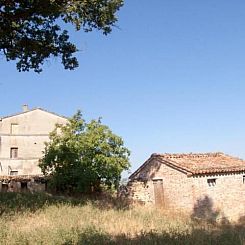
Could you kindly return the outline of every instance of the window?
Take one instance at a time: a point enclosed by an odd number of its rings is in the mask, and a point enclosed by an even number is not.
[[[243,175],[243,184],[245,184],[245,175]]]
[[[18,171],[15,170],[11,170],[10,173],[10,175],[14,176],[18,175]]]
[[[15,123],[12,123],[11,126],[11,132],[9,133],[14,134],[18,134],[19,125]]]
[[[207,179],[207,182],[209,186],[215,186],[216,184],[216,179],[214,178],[210,179]]]
[[[21,187],[22,191],[23,191],[27,190],[27,182],[21,182]]]
[[[2,192],[7,192],[8,188],[8,183],[2,183]]]
[[[18,148],[16,147],[12,148],[10,150],[10,158],[13,159],[18,158]]]

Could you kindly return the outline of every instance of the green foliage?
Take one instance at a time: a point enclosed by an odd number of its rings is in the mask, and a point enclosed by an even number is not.
[[[72,55],[77,51],[77,47],[69,41],[69,36],[67,30],[63,29],[64,25],[61,22],[72,24],[77,31],[81,30],[88,32],[94,29],[101,30],[105,35],[111,32],[111,28],[117,20],[116,13],[123,4],[123,0],[72,0],[68,1],[62,0],[32,0],[28,1],[20,0],[15,1],[11,0],[0,0],[0,51],[2,51],[8,61],[13,60],[17,60],[17,69],[20,71],[28,71],[32,69],[36,72],[41,72],[44,61],[52,56],[61,58],[63,64],[65,69],[75,69],[78,65],[78,60]]]
[[[44,175],[51,175],[51,183],[57,188],[62,191],[79,191],[88,192],[98,190],[103,186],[110,188],[117,187],[120,180],[121,171],[129,169],[129,150],[124,145],[122,138],[112,133],[112,131],[106,126],[102,124],[100,120],[93,120],[89,123],[85,122],[80,112],[79,112],[70,119],[68,124],[64,126],[60,125],[50,134],[50,142],[46,144],[44,157],[41,159],[40,166]]]

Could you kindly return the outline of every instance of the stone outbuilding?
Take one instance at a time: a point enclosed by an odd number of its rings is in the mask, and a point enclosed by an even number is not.
[[[129,177],[128,189],[130,198],[146,205],[155,205],[162,208],[170,210],[183,212],[197,218],[215,219],[226,218],[229,220],[237,220],[245,215],[245,161],[238,158],[227,155],[223,153],[213,153],[195,154],[191,153],[189,154],[152,154],[148,160]]]

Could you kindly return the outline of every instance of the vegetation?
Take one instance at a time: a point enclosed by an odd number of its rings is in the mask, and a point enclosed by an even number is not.
[[[2,51],[8,61],[13,60],[17,60],[17,69],[20,71],[28,71],[32,69],[36,72],[42,72],[41,67],[46,59],[50,58],[50,56],[61,57],[62,63],[65,69],[75,69],[78,65],[78,60],[72,55],[77,51],[77,47],[69,41],[69,36],[68,31],[64,29],[67,24],[72,24],[77,31],[81,30],[88,32],[94,29],[101,30],[105,35],[110,33],[117,20],[116,13],[123,4],[123,0],[43,0],[33,0],[29,1],[21,0],[0,0],[0,51]]]
[[[85,122],[80,112],[79,112],[70,119],[68,124],[64,126],[60,125],[57,125],[57,129],[52,132],[50,136],[50,142],[46,144],[43,158],[40,163],[40,166],[44,174],[50,177],[50,183],[59,191],[72,193],[77,192],[89,192],[100,191],[102,187],[109,188],[117,188],[119,183],[122,171],[129,169],[129,150],[124,145],[122,138],[112,133],[112,131],[106,126],[102,124],[100,120],[93,120],[88,123]]]
[[[62,244],[123,244],[133,244],[137,245],[146,244],[194,244],[211,244],[213,245],[244,244],[245,238],[245,226],[241,224],[239,225],[200,225],[194,224],[188,219],[179,215],[174,218],[172,214],[159,210],[141,207],[133,208],[124,205],[120,206],[116,200],[112,198],[102,199],[98,198],[90,199],[74,199],[62,197],[53,197],[46,194],[10,193],[0,193],[0,206],[1,210],[0,231],[0,236],[1,244],[53,244],[57,245]]]

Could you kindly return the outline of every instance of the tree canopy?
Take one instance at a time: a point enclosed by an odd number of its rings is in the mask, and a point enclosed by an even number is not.
[[[65,69],[74,69],[79,65],[74,53],[78,50],[75,44],[69,41],[69,35],[67,30],[63,28],[68,23],[72,24],[77,31],[82,30],[86,32],[90,32],[94,29],[101,30],[104,35],[110,33],[117,20],[116,13],[123,4],[123,0],[33,0],[16,0],[0,0],[0,50],[4,55],[8,61],[16,59],[18,71],[28,71],[31,69],[37,72],[41,72],[44,61],[52,56],[61,58],[61,61]]]
[[[127,170],[130,166],[129,159],[130,152],[124,145],[122,138],[112,133],[108,126],[102,124],[100,119],[86,123],[79,110],[79,112],[72,117],[67,125],[57,125],[57,128],[50,135],[50,141],[46,143],[44,155],[39,164],[44,174],[50,176],[50,180],[52,185],[61,191],[69,191],[74,192],[78,191],[87,192],[99,190],[102,185],[109,188],[117,187],[119,183],[121,174],[123,170]]]

